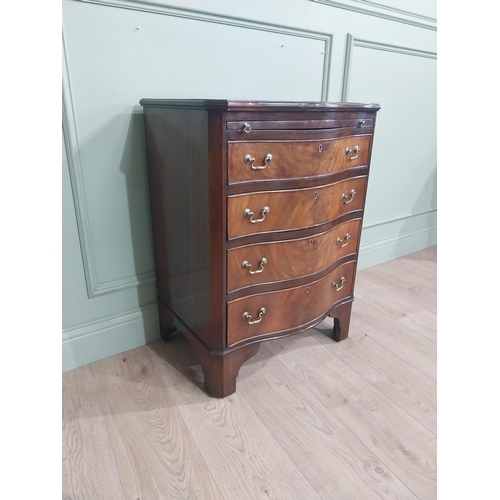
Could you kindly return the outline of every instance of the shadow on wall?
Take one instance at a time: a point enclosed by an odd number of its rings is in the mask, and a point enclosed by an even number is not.
[[[131,251],[133,256],[135,274],[139,277],[139,282],[136,288],[138,303],[141,306],[157,305],[153,242],[153,235],[151,218],[145,140],[144,118],[141,106],[134,106],[130,119],[120,164],[120,170],[124,175],[127,195],[128,217],[130,228]],[[147,344],[160,339],[160,332],[158,316],[155,312],[154,317],[142,317],[142,330],[145,334],[144,343]],[[140,276],[145,276],[144,280],[140,280]]]
[[[83,254],[90,254],[89,265],[94,278],[97,294],[89,300],[97,302],[91,306],[94,317],[108,318],[146,307],[156,305],[155,275],[144,132],[142,107],[138,106],[123,109],[86,137],[80,140],[79,150],[84,186],[77,196],[84,196],[86,213],[91,238],[83,238]],[[145,318],[145,344],[159,338],[159,331],[151,335],[151,319]],[[126,292],[136,289],[137,299]],[[111,294],[118,294],[112,299]]]

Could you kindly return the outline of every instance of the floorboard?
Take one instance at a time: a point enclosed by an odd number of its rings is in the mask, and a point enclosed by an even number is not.
[[[156,354],[155,362],[158,366],[177,406],[225,499],[266,499],[270,498],[305,499],[315,500],[320,498],[272,434],[245,399],[240,391],[224,399],[210,398],[201,388],[203,378],[196,360],[190,351],[185,339],[179,337],[168,344],[156,344],[149,348]],[[198,370],[193,370],[191,366],[196,366]],[[243,382],[243,375],[238,382]]]
[[[321,498],[348,500],[386,498],[413,499],[418,498],[351,432],[312,393],[264,344],[258,355],[241,369],[247,376],[241,381],[239,389],[262,420]]]
[[[62,405],[63,411],[62,422],[63,426],[62,471],[62,497],[66,500],[84,500],[93,499],[97,500],[120,499],[125,499],[104,417],[101,412],[99,400],[100,398],[99,381],[93,374],[91,366],[85,366],[63,374],[63,396]]]
[[[321,324],[317,330],[311,330],[311,335],[335,355],[392,401],[423,425],[436,436],[437,432],[436,383],[431,379],[373,340],[352,327],[348,339],[338,344],[332,344],[328,328],[323,329]]]
[[[92,364],[92,370],[100,382],[100,399],[123,489],[127,493],[126,498],[202,499],[219,499],[223,498],[180,413],[149,353],[146,346]]]
[[[268,342],[269,349],[302,383],[323,404],[399,479],[419,498],[430,498],[436,488],[436,437],[422,425],[363,378],[328,350],[310,334]]]

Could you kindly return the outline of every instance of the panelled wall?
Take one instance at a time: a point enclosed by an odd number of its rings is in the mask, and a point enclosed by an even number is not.
[[[140,98],[200,98],[377,102],[382,108],[378,115],[359,264],[360,270],[436,243],[436,0],[413,2],[401,0],[368,1],[354,0],[176,0],[134,1],[122,0],[63,0],[63,370],[68,370],[159,339],[142,113]]]

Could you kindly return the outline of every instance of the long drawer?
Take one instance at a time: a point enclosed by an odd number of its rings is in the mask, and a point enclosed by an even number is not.
[[[311,275],[330,266],[339,259],[348,255],[356,253],[361,229],[361,220],[358,219],[342,223],[327,231],[313,236],[281,241],[252,244],[228,250],[227,255],[227,288],[228,292],[258,284],[273,283]]]
[[[269,335],[282,333],[308,325],[328,312],[336,303],[352,295],[354,282],[355,261],[351,261],[334,269],[326,276],[309,284],[279,291],[256,294],[248,296],[228,302],[227,315],[227,325],[228,345],[231,346],[248,339]]]
[[[258,130],[289,130],[300,129],[304,130],[319,129],[327,129],[344,128],[348,127],[361,129],[374,126],[374,122],[373,118],[363,118],[363,114],[341,113],[335,113],[321,119],[297,120],[285,120],[281,119],[277,120],[270,119],[264,120],[253,120],[249,119],[237,121],[233,121],[229,120],[226,124],[226,130],[242,131],[241,132],[249,135],[246,136],[251,138],[254,132]]]
[[[324,140],[296,141],[236,142],[228,143],[228,184],[250,181],[297,178],[311,177],[331,174],[345,169],[368,164],[371,139],[372,135],[362,135],[336,139]]]
[[[367,176],[360,176],[350,178],[334,183],[316,187],[253,193],[229,196],[227,203],[227,235],[228,239],[257,233],[289,230],[315,226],[350,212],[361,209],[364,205],[367,183]]]

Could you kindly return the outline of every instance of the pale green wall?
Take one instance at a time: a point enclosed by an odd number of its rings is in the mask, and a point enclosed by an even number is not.
[[[207,98],[378,102],[383,107],[378,116],[359,265],[360,269],[436,244],[436,1],[410,2],[403,0],[385,0],[381,2],[317,0],[180,0],[167,2],[96,1],[63,0],[63,72],[64,76],[63,117],[63,370],[67,370],[144,344],[158,338],[154,267],[140,98]]]

